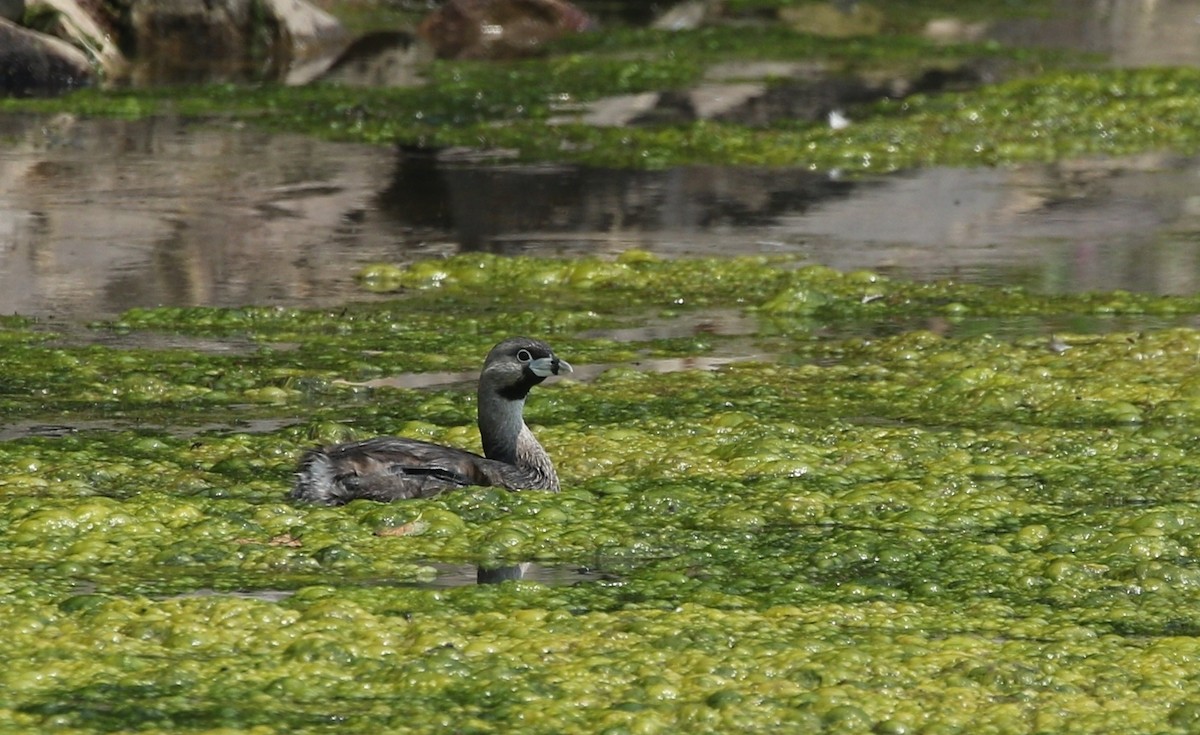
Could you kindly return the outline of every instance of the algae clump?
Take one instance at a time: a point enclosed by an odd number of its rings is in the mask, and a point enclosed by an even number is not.
[[[371,266],[363,288],[397,292],[392,300],[335,310],[141,309],[92,329],[229,340],[235,351],[101,347],[53,341],[19,320],[7,325],[0,413],[10,421],[83,422],[82,429],[0,442],[0,611],[10,628],[0,647],[10,664],[0,675],[0,723],[10,729],[175,731],[183,722],[210,730],[348,732],[468,727],[478,732],[799,728],[814,731],[1187,731],[1195,701],[1187,666],[1197,653],[1185,611],[1199,603],[1196,441],[1199,332],[1179,322],[1200,309],[1195,298],[1110,294],[1051,296],[949,283],[916,284],[762,258],[668,261],[633,252],[612,261],[465,256],[407,267]],[[291,505],[285,497],[296,456],[312,443],[389,432],[477,449],[470,382],[426,389],[392,387],[388,377],[405,371],[470,370],[495,337],[518,329],[541,332],[578,366],[611,364],[591,380],[557,382],[530,399],[527,415],[560,468],[562,494],[516,493],[481,487],[414,502],[322,508]],[[755,325],[749,334],[615,342],[605,330],[711,310],[739,313]],[[502,566],[530,562],[576,575],[568,586],[528,578],[495,585],[440,586],[447,565]],[[651,372],[630,364],[665,357],[714,358],[717,368]],[[524,312],[512,283],[537,282],[556,307]]]

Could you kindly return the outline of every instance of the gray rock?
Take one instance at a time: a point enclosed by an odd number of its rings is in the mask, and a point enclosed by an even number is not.
[[[590,103],[574,113],[560,114],[547,122],[552,125],[577,123],[601,127],[618,127],[628,125],[654,109],[659,103],[661,95],[656,91],[637,94],[621,95],[603,98]]]
[[[38,19],[38,30],[68,42],[83,52],[99,69],[102,77],[111,78],[122,76],[129,62],[117,45],[115,29],[110,18],[101,13],[99,4],[82,0],[30,0],[29,7],[36,12]]]
[[[748,60],[723,62],[712,65],[704,73],[704,80],[715,82],[729,82],[764,81],[774,79],[818,79],[829,75],[826,63],[819,61],[790,61]]]
[[[8,20],[0,19],[0,96],[48,96],[91,85],[95,79],[95,75],[85,55],[65,42],[18,26]]]
[[[263,5],[280,30],[279,44],[283,46],[293,64],[324,55],[344,45],[346,38],[346,31],[337,18],[304,0],[263,0]]]
[[[25,10],[25,0],[0,0],[0,18],[8,19],[16,23],[20,23],[23,17]]]
[[[767,88],[764,83],[745,83],[702,84],[689,91],[690,102],[698,119],[709,120],[733,114],[756,99],[764,95]]]
[[[424,66],[433,59],[433,51],[429,46],[411,34],[401,31],[382,31],[364,35],[349,46],[320,77],[320,81],[359,87],[407,87],[418,86],[424,82],[421,72]]]
[[[344,30],[337,20],[303,0],[215,0],[206,3],[192,0],[133,0],[130,10],[128,34],[138,52],[132,74],[138,82],[210,81],[219,79],[284,78],[290,68],[323,54],[334,53],[344,44]]]
[[[717,19],[722,13],[722,0],[687,0],[670,8],[652,22],[651,27],[658,30],[677,31],[694,30]]]
[[[423,19],[418,28],[418,35],[431,45],[439,58],[480,59],[520,58],[538,54],[545,43],[568,34],[586,31],[595,27],[595,22],[587,13],[566,0],[449,0]]]

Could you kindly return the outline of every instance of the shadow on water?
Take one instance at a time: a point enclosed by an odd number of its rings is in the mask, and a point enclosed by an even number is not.
[[[571,253],[618,251],[634,246],[684,254],[705,249],[705,240],[726,240],[734,232],[768,227],[784,215],[799,216],[825,200],[846,198],[857,186],[804,170],[780,169],[689,167],[658,171],[614,170],[572,166],[480,165],[443,159],[433,152],[401,151],[389,187],[376,200],[382,214],[405,224],[453,234],[457,249],[508,253],[553,251]],[[754,250],[754,244],[743,242],[741,250]]]

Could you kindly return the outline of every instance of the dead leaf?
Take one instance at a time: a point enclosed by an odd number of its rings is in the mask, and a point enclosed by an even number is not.
[[[425,531],[429,526],[428,522],[422,521],[418,519],[411,522],[396,526],[383,527],[376,530],[375,535],[382,537],[406,536],[413,535],[419,535]]]

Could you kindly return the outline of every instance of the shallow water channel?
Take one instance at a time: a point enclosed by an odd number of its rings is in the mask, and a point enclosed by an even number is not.
[[[352,277],[365,265],[474,250],[542,255],[609,254],[636,247],[669,256],[789,253],[843,270],[866,268],[910,278],[1025,285],[1044,293],[1121,288],[1155,294],[1195,291],[1200,265],[1195,232],[1200,225],[1199,162],[1162,155],[997,169],[936,169],[852,182],[807,171],[700,167],[648,172],[585,169],[571,166],[477,165],[468,160],[264,133],[240,126],[175,120],[125,121],[7,116],[0,126],[0,312],[75,321],[115,315],[131,306],[280,304],[312,307],[363,298]]]

